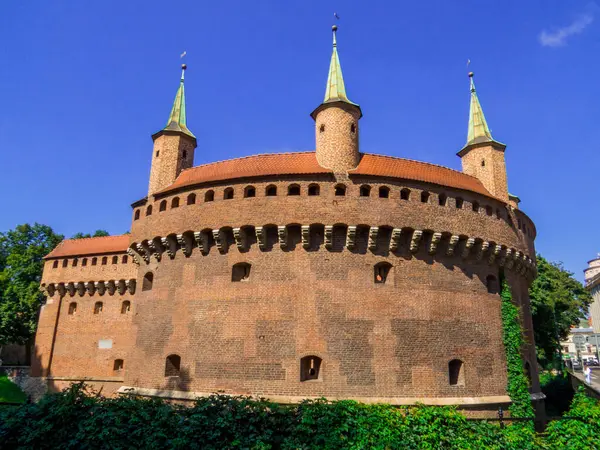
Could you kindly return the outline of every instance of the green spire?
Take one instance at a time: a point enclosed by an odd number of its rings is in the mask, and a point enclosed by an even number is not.
[[[333,50],[330,65],[324,101],[324,103],[340,101],[355,105],[354,103],[349,100],[347,96],[337,49],[336,34],[337,30],[337,26],[332,26],[333,36]]]
[[[473,72],[469,72],[471,97],[469,121],[468,130],[467,145],[493,141],[492,137],[476,92],[473,77]]]
[[[187,67],[184,63],[182,66],[182,71],[180,83],[173,105],[166,127],[162,130],[174,131],[178,131],[195,138],[192,132],[187,128],[186,121],[185,90],[184,92],[184,74]]]

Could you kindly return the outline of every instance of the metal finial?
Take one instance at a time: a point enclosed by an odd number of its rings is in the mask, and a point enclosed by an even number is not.
[[[337,45],[336,38],[336,34],[338,27],[335,25],[332,26],[333,38],[333,46],[336,47]]]
[[[184,75],[186,70],[187,70],[187,66],[186,64],[182,64],[181,69],[182,67],[181,81],[185,80],[184,79]]]
[[[468,76],[470,80],[470,88],[471,92],[475,92],[475,88],[473,79],[474,77],[474,73],[469,71]]]

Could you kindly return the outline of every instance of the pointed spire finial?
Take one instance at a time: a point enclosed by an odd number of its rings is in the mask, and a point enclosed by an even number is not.
[[[474,76],[474,72],[469,72],[471,98],[469,122],[468,130],[467,145],[475,144],[483,142],[491,142],[493,139],[486,120],[480,103],[478,98],[473,80]]]
[[[181,69],[182,69],[179,88],[176,95],[170,115],[166,127],[162,130],[178,131],[188,135],[189,136],[195,138],[192,132],[187,128],[186,117],[185,91],[184,88],[184,77],[187,66],[186,64],[182,64]],[[185,51],[183,55],[185,55]]]
[[[335,25],[332,26],[333,38],[333,47],[337,47],[336,34],[338,27]]]

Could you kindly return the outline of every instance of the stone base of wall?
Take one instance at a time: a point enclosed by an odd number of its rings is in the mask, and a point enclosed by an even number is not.
[[[18,386],[30,399],[32,401],[37,402],[47,391],[46,377],[30,377],[30,366],[2,366],[0,369],[0,373],[6,374],[10,380]]]

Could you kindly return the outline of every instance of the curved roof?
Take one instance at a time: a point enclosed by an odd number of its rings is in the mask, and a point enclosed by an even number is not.
[[[244,178],[279,175],[324,174],[334,174],[331,170],[321,167],[317,160],[315,152],[299,152],[295,153],[263,154],[211,163],[187,169],[180,174],[174,183],[156,194],[160,194],[186,187],[204,183]],[[349,172],[350,175],[368,175],[419,181],[466,190],[492,197],[479,180],[471,176],[455,170],[432,164],[411,160],[371,154],[362,154],[361,160],[357,168]]]
[[[129,235],[126,234],[122,235],[63,240],[52,252],[50,252],[44,259],[57,258],[67,256],[76,256],[91,255],[109,253],[121,253],[126,251],[129,245]]]

